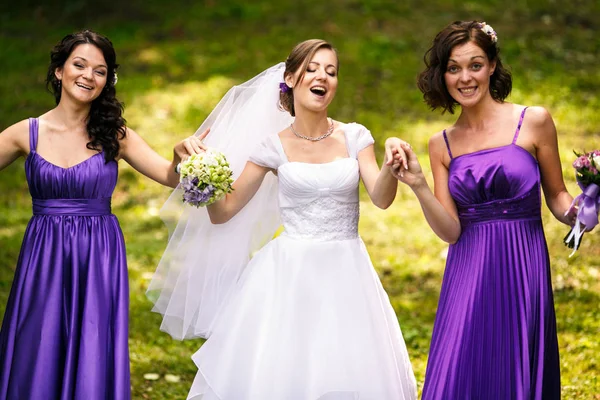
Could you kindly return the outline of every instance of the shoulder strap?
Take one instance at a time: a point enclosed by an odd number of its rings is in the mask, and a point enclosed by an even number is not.
[[[447,147],[448,153],[451,159],[453,158],[453,156],[450,148],[449,143],[446,132],[445,128],[443,131],[443,137]]]
[[[512,144],[515,144],[517,140],[522,124],[524,119],[525,113],[528,107],[526,106],[522,111],[520,117],[517,128],[516,129],[515,134],[513,139]]]
[[[37,118],[29,118],[29,134],[30,152],[33,153],[36,151],[38,140],[38,130],[39,122]]]

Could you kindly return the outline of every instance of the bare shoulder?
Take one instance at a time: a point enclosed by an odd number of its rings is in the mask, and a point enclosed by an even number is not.
[[[282,130],[283,131],[278,132],[277,136],[281,139],[282,139],[293,136],[292,135],[292,133],[289,127],[287,127]]]
[[[123,137],[119,137],[118,141],[119,140],[120,144],[126,146],[128,142],[129,143],[134,142],[139,139],[141,139],[140,135],[138,134],[132,129],[126,126],[124,126],[125,134]]]
[[[14,124],[6,128],[4,131],[0,132],[3,138],[12,142],[24,151],[28,152],[29,144],[29,120],[25,119]]]
[[[139,136],[134,130],[127,126],[125,126],[125,135],[123,139],[121,140],[126,140],[128,137],[133,136]]]
[[[542,128],[546,127],[550,124],[554,124],[551,116],[547,109],[541,106],[529,106],[526,112],[525,119],[531,127],[536,128]]]
[[[334,126],[334,132],[338,130],[345,133],[345,134],[349,134],[358,136],[367,132],[371,132],[366,126],[358,122],[352,121],[354,122],[348,122],[336,121],[332,119]]]
[[[119,137],[118,140],[120,146],[119,153],[117,159],[124,158],[128,152],[129,148],[136,148],[136,145],[141,138],[135,131],[128,127],[124,125],[125,133],[124,137]]]
[[[429,138],[428,147],[430,162],[432,166],[436,164],[442,164],[445,168],[449,168],[451,160],[449,152],[444,136],[444,132],[443,130],[436,133]]]
[[[535,147],[539,148],[550,143],[555,143],[557,140],[557,132],[556,127],[551,115],[546,108],[539,106],[533,106],[527,108],[526,114],[524,120],[523,126],[529,133],[529,137]]]
[[[441,152],[446,148],[445,141],[443,134],[443,131],[439,131],[432,135],[429,139],[428,145],[430,154],[437,154]]]
[[[30,120],[27,119],[20,121],[8,127],[3,131],[1,132],[2,134],[15,135],[28,135],[29,133],[29,121]]]

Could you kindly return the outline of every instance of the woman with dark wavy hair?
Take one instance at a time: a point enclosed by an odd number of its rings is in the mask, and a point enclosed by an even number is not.
[[[409,169],[399,179],[410,186],[419,199],[427,221],[438,236],[450,244],[432,339],[422,399],[503,399],[560,399],[559,356],[548,252],[541,219],[541,185],[548,206],[558,220],[571,226],[574,221],[574,214],[564,215],[573,201],[563,182],[555,126],[549,113],[543,107],[528,107],[504,101],[511,90],[511,76],[500,60],[496,32],[486,23],[475,21],[459,21],[451,24],[438,33],[425,57],[426,68],[418,77],[418,84],[429,107],[452,113],[457,105],[462,110],[454,125],[434,135],[429,142],[430,161],[434,177],[434,193],[430,190],[414,153],[408,147]]]
[[[128,346],[128,282],[125,246],[117,218],[111,212],[111,197],[117,181],[119,159],[123,159],[144,175],[164,185],[175,187],[179,180],[174,168],[181,159],[203,147],[198,138],[189,138],[175,146],[173,162],[168,161],[153,151],[140,136],[126,126],[122,114],[123,106],[115,97],[117,63],[113,45],[106,37],[87,30],[65,36],[52,50],[46,83],[56,98],[57,106],[39,117],[21,121],[0,133],[0,171],[20,156],[25,157],[25,169],[33,204],[33,215],[26,230],[0,334],[0,399],[60,399],[117,400],[130,398],[130,380]]]

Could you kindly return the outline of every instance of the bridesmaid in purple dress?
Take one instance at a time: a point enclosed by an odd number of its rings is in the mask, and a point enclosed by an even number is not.
[[[456,105],[460,107],[460,114],[454,125],[434,135],[429,142],[430,161],[434,177],[434,194],[429,188],[414,153],[408,147],[409,167],[399,179],[410,186],[419,199],[427,221],[438,236],[450,245],[433,333],[423,393],[424,400],[475,399],[492,399],[547,400],[560,398],[560,377],[556,325],[550,275],[549,258],[541,220],[541,187],[549,209],[559,221],[571,226],[575,215],[564,216],[572,201],[563,181],[555,126],[549,113],[543,107],[526,107],[504,101],[511,91],[511,77],[499,58],[496,32],[487,24],[475,21],[459,22],[450,24],[438,34],[426,56],[426,68],[419,76],[418,84],[430,108],[453,113]]]
[[[111,212],[111,196],[116,184],[119,159],[124,159],[141,173],[162,184],[174,187],[179,182],[174,167],[181,159],[202,145],[197,139],[189,138],[175,146],[173,162],[167,161],[156,153],[133,131],[126,127],[121,104],[115,97],[116,57],[112,44],[107,38],[90,31],[82,31],[65,37],[52,51],[47,82],[56,99],[57,106],[40,117],[22,121],[0,133],[0,170],[21,156],[25,157],[26,174],[33,205],[33,215],[26,230],[0,334],[0,400],[52,399],[121,400],[130,398],[130,379],[128,349],[128,280],[125,247],[117,218]]]

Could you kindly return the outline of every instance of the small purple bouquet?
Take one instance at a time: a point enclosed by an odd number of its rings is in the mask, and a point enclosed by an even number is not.
[[[214,149],[209,148],[205,152],[198,154],[194,154],[184,161],[180,163],[180,181],[183,192],[183,202],[196,207],[200,207],[209,205],[221,199],[228,193],[232,192],[233,173],[224,154]]]
[[[563,241],[568,247],[573,249],[571,256],[577,251],[581,242],[581,239],[585,231],[593,229],[599,222],[598,218],[600,211],[600,150],[593,150],[595,151],[581,154],[574,152],[578,158],[574,161],[573,166],[576,171],[576,177],[578,185],[582,189],[582,193],[575,198],[566,214],[570,213],[577,208],[577,215],[575,224]]]

